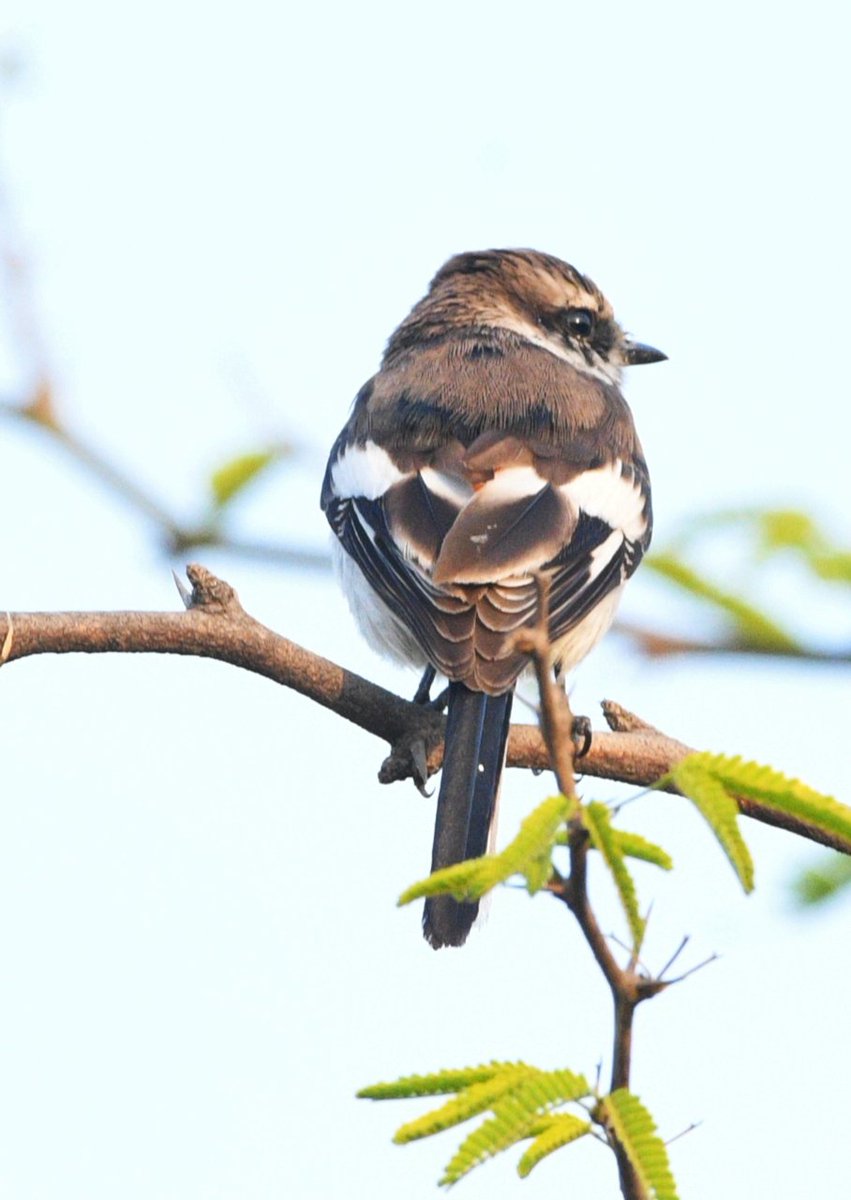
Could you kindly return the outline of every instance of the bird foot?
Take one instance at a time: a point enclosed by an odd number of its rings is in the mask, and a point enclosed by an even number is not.
[[[428,798],[433,794],[426,786],[429,777],[428,760],[429,749],[425,738],[420,735],[413,738],[404,738],[392,746],[390,755],[383,761],[379,774],[379,781],[384,784],[411,777],[420,794]]]

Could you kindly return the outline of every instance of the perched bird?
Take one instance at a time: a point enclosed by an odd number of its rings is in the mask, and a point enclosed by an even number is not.
[[[448,716],[431,870],[483,855],[487,848],[504,761],[514,685],[529,661],[512,647],[515,631],[537,622],[536,573],[548,579],[550,635],[554,668],[568,672],[586,655],[611,624],[623,583],[634,572],[651,539],[651,502],[647,467],[620,384],[622,366],[660,361],[667,356],[628,338],[615,320],[611,306],[591,280],[555,257],[529,250],[493,250],[455,255],[437,272],[427,293],[389,338],[379,372],[363,386],[329,458],[320,501],[334,533],[342,583],[361,628],[370,643],[408,664],[431,667],[448,679]],[[435,948],[464,943],[479,906],[441,895],[425,902],[424,935]]]

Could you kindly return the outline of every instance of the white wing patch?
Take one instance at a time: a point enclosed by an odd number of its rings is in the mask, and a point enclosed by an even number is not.
[[[594,469],[585,470],[561,489],[575,506],[589,515],[603,520],[614,530],[620,531],[630,542],[638,542],[646,532],[645,498],[637,479],[623,476],[623,462],[617,458],[613,463]]]
[[[495,695],[507,689],[523,666],[523,659],[512,651],[512,633],[535,618],[536,598],[530,575],[546,565],[551,579],[550,623],[555,657],[568,670],[582,659],[610,625],[623,583],[641,557],[648,528],[647,498],[636,470],[620,460],[582,472],[563,485],[551,483],[509,446],[506,465],[470,467],[470,479],[464,479],[465,464],[451,459],[414,471],[415,457],[403,471],[380,445],[369,443],[347,446],[330,470],[330,485],[338,499],[327,507],[340,543],[336,560],[355,616],[369,642],[400,661],[431,662],[450,678]]]
[[[352,444],[347,447],[332,468],[331,477],[335,495],[342,499],[361,497],[368,500],[375,500],[384,494],[389,487],[403,479],[405,475],[396,466],[387,452],[373,442],[368,441],[362,446]]]
[[[536,495],[546,486],[546,482],[532,466],[513,466],[496,470],[493,478],[482,486],[480,495],[491,505],[507,503]]]
[[[461,477],[437,470],[432,467],[425,467],[420,472],[423,483],[430,492],[460,507],[467,503],[473,495],[473,489],[469,483]]]

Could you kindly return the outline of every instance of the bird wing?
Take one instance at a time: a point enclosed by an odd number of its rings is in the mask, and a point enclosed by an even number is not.
[[[616,459],[598,464],[571,460],[571,446],[555,447],[510,433],[485,432],[466,445],[460,439],[448,439],[435,449],[411,454],[385,448],[368,439],[339,446],[329,465],[324,506],[337,537],[394,619],[410,631],[428,660],[449,678],[462,680],[472,687],[495,694],[511,686],[526,661],[513,650],[513,633],[537,620],[536,572],[549,577],[550,637],[557,644],[634,571],[649,540],[649,491],[643,464]]]

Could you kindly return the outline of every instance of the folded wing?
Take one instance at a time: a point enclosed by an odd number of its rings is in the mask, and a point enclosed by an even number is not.
[[[338,537],[392,617],[411,632],[426,657],[447,677],[494,694],[509,688],[527,661],[512,650],[513,633],[538,618],[534,575],[541,571],[549,577],[550,632],[553,643],[561,642],[635,570],[649,538],[648,488],[640,465],[625,466],[621,460],[583,465],[515,436],[488,434],[470,443],[399,464],[374,444],[348,446],[331,470],[331,484],[325,507]],[[371,461],[369,484],[359,476]],[[382,484],[375,484],[377,460]]]

